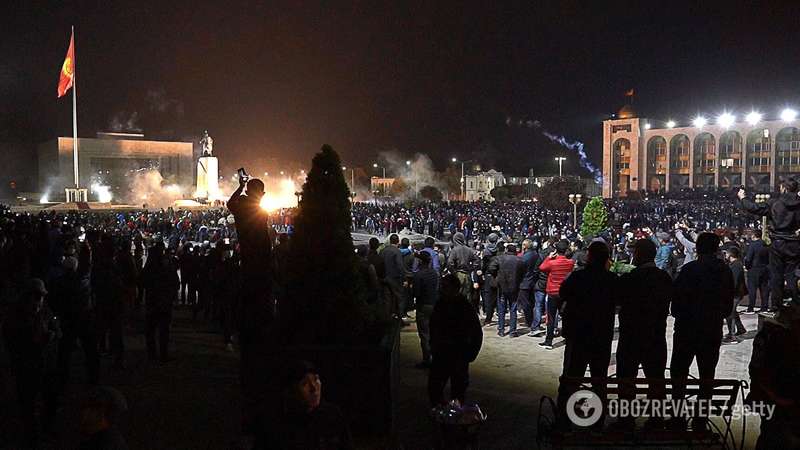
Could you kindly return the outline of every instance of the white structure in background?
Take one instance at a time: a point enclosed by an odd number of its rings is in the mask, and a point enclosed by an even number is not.
[[[491,191],[496,187],[505,185],[505,178],[502,173],[492,169],[488,171],[482,172],[472,175],[465,175],[465,201],[476,201],[480,200],[489,201],[495,200],[491,195]]]

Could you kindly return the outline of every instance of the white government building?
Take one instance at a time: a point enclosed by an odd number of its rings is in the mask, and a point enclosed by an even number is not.
[[[800,123],[796,110],[786,109],[780,112],[778,119],[770,119],[756,111],[740,116],[725,112],[714,118],[695,117],[689,126],[678,126],[674,121],[658,122],[639,117],[630,105],[625,105],[614,118],[603,122],[603,197],[626,197],[629,191],[665,192],[687,188],[713,189],[718,188],[733,188],[742,185],[757,191],[769,192],[775,189],[783,177],[800,173]]]

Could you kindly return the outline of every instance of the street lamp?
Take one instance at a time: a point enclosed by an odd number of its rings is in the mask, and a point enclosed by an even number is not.
[[[417,172],[414,172],[415,190],[415,199],[417,199],[419,190],[418,187],[418,177],[416,173]],[[406,166],[410,168],[411,166],[411,162],[410,160],[406,160]]]
[[[380,164],[374,163],[373,164],[373,168],[381,168],[382,170],[383,178],[386,178],[386,168],[383,166],[378,165]]]
[[[581,201],[583,195],[579,193],[577,194],[569,194],[568,197],[569,201],[573,206],[573,229],[577,229],[577,206]]]
[[[466,181],[465,180],[465,164],[474,161],[472,160],[459,161],[455,156],[450,160],[455,163],[460,161],[461,165],[461,177],[460,181],[461,187],[461,201],[465,200]]]
[[[559,162],[558,163],[559,169],[559,178],[563,177],[562,176],[562,165],[564,160],[565,162],[566,158],[567,157],[555,157],[555,161]]]
[[[353,196],[355,193],[354,174],[354,168],[351,167],[351,179],[350,188],[352,192],[353,190]],[[344,171],[348,170],[346,166],[342,166],[342,170]]]

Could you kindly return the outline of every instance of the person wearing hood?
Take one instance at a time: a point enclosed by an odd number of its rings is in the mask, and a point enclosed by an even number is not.
[[[780,185],[780,197],[772,198],[766,202],[756,203],[747,198],[745,190],[740,188],[737,195],[742,209],[749,213],[768,218],[768,228],[772,242],[769,248],[770,286],[770,292],[773,299],[773,307],[781,308],[784,297],[784,284],[786,283],[785,290],[796,304],[800,304],[800,299],[797,295],[797,276],[795,272],[800,264],[800,236],[798,232],[800,228],[800,198],[798,194],[798,182],[792,178],[785,178]]]
[[[460,294],[460,281],[454,274],[448,274],[441,281],[441,294],[434,307],[430,317],[430,344],[432,360],[428,381],[428,392],[431,406],[445,405],[444,389],[449,379],[450,385],[450,398],[464,404],[466,391],[469,384],[469,364],[475,360],[482,346],[483,334],[479,319],[465,297]]]
[[[449,253],[447,265],[448,269],[458,277],[461,287],[460,292],[468,301],[471,298],[472,284],[471,274],[478,262],[478,258],[475,252],[471,248],[466,245],[466,240],[463,233],[458,232],[453,235],[453,247]]]
[[[497,305],[498,297],[497,282],[496,278],[497,274],[497,267],[495,262],[498,257],[498,246],[499,236],[495,233],[489,233],[486,245],[482,253],[480,274],[478,275],[483,279],[482,290],[483,310],[485,315],[484,322],[484,326],[490,325]]]

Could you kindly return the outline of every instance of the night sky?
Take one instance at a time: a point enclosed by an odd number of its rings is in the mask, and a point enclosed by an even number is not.
[[[393,149],[409,157],[418,152],[430,155],[441,169],[451,156],[479,158],[485,165],[521,175],[533,166],[538,174],[555,172],[554,155],[572,155],[544,138],[539,130],[507,125],[506,120],[538,120],[549,132],[584,141],[595,164],[601,159],[601,121],[625,103],[624,91],[636,89],[634,105],[643,117],[682,122],[701,112],[711,119],[725,108],[742,115],[754,107],[773,117],[784,105],[800,107],[797,9],[772,6],[739,7],[649,2],[586,2],[589,6],[567,1],[507,3],[481,2],[471,6],[463,2],[355,2],[175,1],[16,2],[27,6],[5,6],[0,51],[0,141],[38,142],[71,132],[70,98],[56,100],[57,77],[68,45],[70,24],[76,25],[79,134],[85,137],[119,124],[139,126],[149,137],[195,139],[207,128],[215,139],[215,152],[228,168],[270,158],[306,164],[322,143],[331,143],[349,165],[370,165],[379,151]],[[577,158],[569,158],[565,166],[566,173],[578,173]]]

